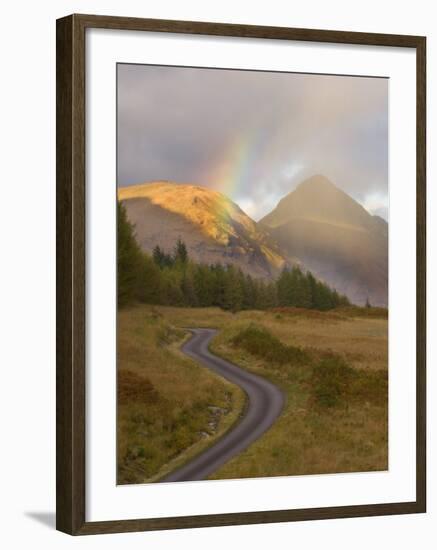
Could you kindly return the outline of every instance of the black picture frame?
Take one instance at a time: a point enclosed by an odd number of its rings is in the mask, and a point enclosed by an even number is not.
[[[75,535],[263,523],[415,513],[426,512],[426,231],[426,37],[397,35],[197,22],[145,19],[75,14],[57,20],[57,50],[57,167],[56,171],[57,185],[57,414],[57,530]],[[370,45],[416,49],[417,120],[416,137],[417,151],[417,288],[416,435],[416,500],[409,502],[206,515],[93,522],[86,522],[85,445],[86,411],[85,406],[85,286],[85,259],[86,255],[85,222],[86,195],[85,190],[85,31],[90,28],[114,29],[151,32],[176,33],[332,43]]]

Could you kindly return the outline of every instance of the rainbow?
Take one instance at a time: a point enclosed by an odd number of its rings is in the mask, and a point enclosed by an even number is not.
[[[256,160],[263,151],[266,143],[266,132],[263,132],[261,128],[257,128],[251,131],[237,135],[233,138],[221,156],[220,161],[208,169],[207,179],[213,184],[213,188],[230,198],[235,198],[239,190],[243,189],[245,184],[250,181],[251,171]]]
[[[261,158],[269,158],[278,171],[278,174],[268,174],[268,180],[275,176],[280,177],[286,177],[290,180],[294,179],[303,170],[303,164],[290,158],[287,163],[282,157],[281,151],[283,142],[277,134],[277,129],[266,124],[249,127],[243,132],[236,133],[223,150],[218,161],[206,168],[200,181],[208,182],[208,186],[237,203],[241,203],[243,198],[254,196],[252,186],[258,184],[257,179],[261,175],[255,173],[254,168],[257,164],[257,160]],[[267,195],[265,200],[270,200],[275,194],[274,183],[265,181],[264,186]],[[226,207],[222,200],[218,200],[217,212]],[[253,212],[247,211],[246,213],[252,216]],[[248,208],[242,205],[244,211]]]

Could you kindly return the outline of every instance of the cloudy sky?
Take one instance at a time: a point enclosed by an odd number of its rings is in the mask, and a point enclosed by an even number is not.
[[[163,180],[207,186],[223,192],[240,205],[247,214],[258,220],[274,208],[279,200],[305,179],[315,174],[323,174],[371,212],[387,218],[388,196],[388,80],[375,78],[190,68],[118,64],[118,185],[122,186],[157,180]]]

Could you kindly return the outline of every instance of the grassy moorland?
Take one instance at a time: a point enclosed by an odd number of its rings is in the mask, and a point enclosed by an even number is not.
[[[267,476],[293,475],[386,470],[388,465],[387,319],[369,316],[359,317],[355,309],[351,318],[343,313],[319,313],[314,316],[313,312],[266,315],[264,319],[251,323],[243,320],[223,329],[212,345],[214,351],[245,368],[270,379],[286,391],[287,403],[284,413],[266,434],[243,453],[233,459],[212,476],[216,479]]]
[[[157,479],[210,444],[237,419],[243,407],[244,398],[239,390],[182,355],[178,348],[186,336],[185,327],[214,327],[221,329],[211,346],[212,351],[247,369],[271,380],[286,392],[287,403],[283,414],[263,437],[211,476],[216,479],[361,471],[386,470],[388,461],[387,336],[387,311],[383,309],[346,307],[324,312],[291,308],[278,308],[266,311],[242,311],[235,313],[214,308],[190,308],[142,305],[122,310],[119,315],[119,413],[118,436],[119,483],[131,483]]]
[[[134,306],[119,311],[118,320],[117,441],[118,484],[149,482],[165,474],[208,446],[238,419],[244,404],[244,396],[242,391],[180,353],[179,347],[188,336],[188,332],[170,324],[162,313],[150,306]]]

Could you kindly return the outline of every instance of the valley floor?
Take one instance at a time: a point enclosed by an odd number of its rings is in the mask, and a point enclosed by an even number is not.
[[[325,312],[281,308],[271,311],[226,312],[215,308],[180,308],[142,305],[120,310],[118,321],[118,483],[138,483],[157,480],[210,445],[236,422],[244,409],[245,397],[242,391],[182,354],[178,349],[188,336],[186,327],[208,327],[221,329],[211,346],[211,351],[250,371],[269,379],[282,388],[287,398],[285,410],[270,430],[246,450],[210,476],[215,479],[383,470],[388,468],[387,311],[374,308],[347,308]]]

